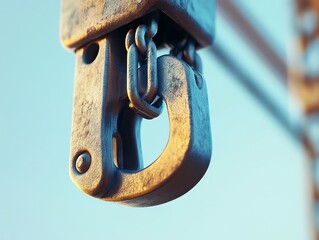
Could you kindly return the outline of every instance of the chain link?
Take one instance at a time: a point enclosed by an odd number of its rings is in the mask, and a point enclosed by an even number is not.
[[[201,59],[199,55],[196,51],[195,41],[190,38],[186,39],[185,37],[185,39],[177,44],[171,49],[170,54],[171,54],[186,62],[189,65],[195,70],[200,73],[202,73],[202,63]]]
[[[162,111],[162,99],[157,96],[158,87],[157,70],[157,49],[153,39],[158,30],[158,25],[156,20],[153,17],[149,25],[140,24],[136,29],[129,30],[126,36],[126,41],[125,43],[128,54],[127,55],[127,92],[130,103],[130,107],[134,109],[144,118],[151,119],[159,116]],[[191,38],[185,38],[184,40],[174,45],[170,52],[170,53],[178,58],[183,60],[195,70],[200,73],[202,73],[202,62],[200,56],[197,54],[195,41]],[[138,74],[139,60],[140,59],[146,60],[147,64],[147,84],[145,92],[141,96],[139,92]]]
[[[153,18],[149,26],[143,25],[139,25],[136,30],[135,38],[135,42],[139,51],[143,57],[144,56],[147,54],[147,42],[152,40],[152,39],[156,34],[158,29],[158,25],[156,20]]]
[[[139,114],[145,118],[150,119],[154,118],[160,115],[162,111],[162,99],[157,97],[158,88],[157,69],[157,49],[155,44],[152,39],[157,32],[157,22],[152,19],[150,26],[143,25],[139,25],[136,30],[132,29],[127,33],[126,38],[127,59],[127,92],[130,103],[130,107],[136,110]],[[147,86],[145,92],[142,97],[139,93],[138,73],[139,57],[142,57],[147,60]]]

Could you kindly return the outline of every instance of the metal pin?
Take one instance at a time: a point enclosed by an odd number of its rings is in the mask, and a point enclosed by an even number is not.
[[[88,171],[89,168],[91,164],[91,157],[88,153],[84,152],[86,153],[83,153],[79,156],[78,157],[76,160],[75,165],[77,171],[81,174],[83,174]]]

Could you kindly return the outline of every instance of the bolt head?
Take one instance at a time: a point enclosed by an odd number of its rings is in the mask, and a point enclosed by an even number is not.
[[[89,153],[85,152],[78,156],[78,157],[75,162],[75,166],[77,171],[81,174],[83,174],[88,171],[89,168],[91,164],[91,155],[90,157]]]

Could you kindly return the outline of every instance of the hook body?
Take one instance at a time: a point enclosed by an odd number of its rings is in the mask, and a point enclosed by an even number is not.
[[[168,143],[162,154],[149,167],[142,169],[142,159],[139,134],[141,117],[128,107],[128,98],[126,90],[126,78],[123,64],[126,60],[124,47],[118,44],[116,33],[94,43],[98,45],[98,53],[93,61],[88,64],[83,60],[91,45],[78,50],[77,53],[71,147],[70,174],[72,179],[80,189],[90,195],[109,201],[132,206],[150,206],[160,204],[174,199],[182,195],[195,186],[205,173],[207,169],[211,158],[212,146],[207,91],[205,82],[200,74],[196,72],[184,62],[172,56],[162,56],[157,60],[158,76],[158,96],[164,100],[168,111],[170,127],[170,133]]]

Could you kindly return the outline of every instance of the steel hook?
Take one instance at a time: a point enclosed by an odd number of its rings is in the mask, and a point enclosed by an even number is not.
[[[164,101],[167,107],[170,125],[170,132],[168,144],[158,159],[146,169],[141,168],[142,157],[141,155],[139,131],[141,117],[127,107],[128,101],[126,90],[125,68],[121,65],[125,60],[124,47],[118,45],[118,37],[115,33],[94,43],[99,45],[99,51],[94,61],[88,64],[83,61],[83,56],[90,45],[78,50],[77,54],[71,148],[70,173],[72,179],[80,189],[88,194],[104,200],[132,206],[150,206],[160,204],[175,199],[190,190],[202,177],[206,171],[210,161],[212,148],[207,91],[205,83],[201,75],[197,73],[182,61],[172,56],[161,56],[157,62],[159,85],[158,94]]]

